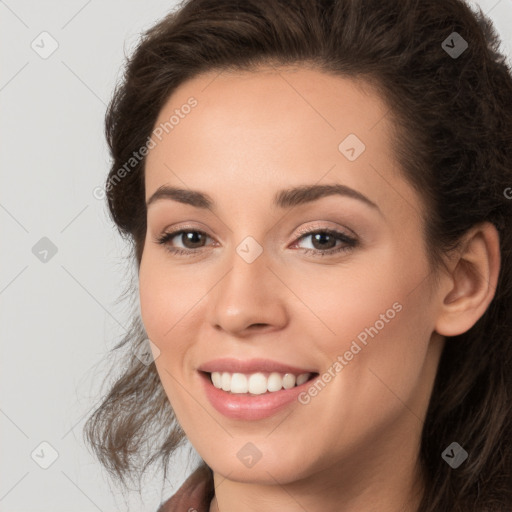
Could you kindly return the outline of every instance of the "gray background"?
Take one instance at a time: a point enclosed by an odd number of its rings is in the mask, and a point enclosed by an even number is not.
[[[83,445],[80,433],[87,415],[97,397],[109,365],[101,362],[129,326],[130,303],[117,301],[132,271],[126,246],[109,220],[104,202],[95,198],[92,191],[103,184],[110,164],[103,132],[104,112],[115,84],[120,77],[125,55],[130,53],[140,34],[177,5],[174,0],[74,0],[70,1],[0,0],[0,126],[2,185],[0,189],[1,254],[0,269],[1,382],[0,409],[1,454],[0,461],[0,511],[16,512],[126,510],[155,512],[160,502],[180,485],[190,468],[182,451],[177,469],[161,492],[160,474],[149,475],[141,498],[133,492],[127,505],[110,485],[105,472]],[[494,21],[503,40],[502,50],[512,61],[512,0],[482,0],[478,2]],[[59,455],[46,470],[39,466],[51,461],[51,448],[41,442],[49,443]],[[43,237],[47,237],[58,251],[54,255]],[[48,56],[53,44],[59,47]]]

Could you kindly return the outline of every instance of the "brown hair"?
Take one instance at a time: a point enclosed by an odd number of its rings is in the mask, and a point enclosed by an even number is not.
[[[189,0],[145,33],[128,62],[123,80],[117,87],[106,114],[106,133],[113,161],[106,185],[109,211],[121,234],[131,243],[133,255],[139,267],[146,233],[144,159],[138,160],[120,180],[118,172],[150,136],[162,106],[179,85],[202,72],[213,70],[257,70],[260,65],[309,65],[319,70],[372,84],[390,108],[394,129],[394,151],[406,179],[420,192],[428,207],[424,233],[433,263],[440,263],[442,253],[455,247],[463,234],[476,224],[487,220],[495,225],[500,235],[501,267],[496,294],[487,311],[468,332],[448,339],[440,363],[422,434],[420,460],[426,476],[426,489],[418,512],[512,510],[512,199],[512,144],[512,73],[499,49],[499,39],[489,18],[460,0]],[[153,364],[145,366],[132,353],[147,339],[140,317],[134,313],[132,327],[113,351],[126,350],[126,367],[84,426],[85,438],[109,473],[125,484],[125,477],[140,475],[159,458],[163,464],[165,480],[169,458],[184,439]],[[440,455],[455,440],[470,454],[459,469],[452,469]],[[469,45],[460,55],[450,54],[445,43],[456,31]]]

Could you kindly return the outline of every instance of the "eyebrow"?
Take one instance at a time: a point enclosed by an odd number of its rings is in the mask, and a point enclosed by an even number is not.
[[[347,186],[340,184],[333,184],[331,185],[305,185],[279,191],[274,197],[274,205],[280,208],[288,208],[312,202],[324,197],[335,195],[339,195],[356,199],[360,201],[381,213],[379,206],[359,192]],[[169,199],[203,209],[210,209],[214,207],[215,203],[213,199],[207,194],[198,191],[187,189],[183,189],[166,185],[162,185],[153,193],[146,203],[146,207],[162,199]]]

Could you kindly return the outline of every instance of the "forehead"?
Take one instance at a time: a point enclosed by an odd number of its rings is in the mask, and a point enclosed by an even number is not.
[[[221,194],[227,185],[237,187],[237,193],[249,196],[255,193],[256,181],[262,185],[262,190],[319,182],[324,179],[367,191],[377,202],[390,192],[389,178],[402,182],[392,151],[389,108],[367,83],[306,68],[263,68],[257,71],[231,72],[211,71],[188,80],[175,90],[159,113],[155,126],[161,140],[152,136],[157,145],[149,152],[146,163],[146,200],[160,186],[165,183],[193,188],[214,190]],[[406,183],[393,183],[395,201],[411,193]]]
[[[283,136],[283,129],[287,129],[290,135],[316,134],[330,141],[354,133],[361,139],[376,139],[385,135],[390,110],[367,82],[325,73],[315,69],[286,67],[282,68],[263,68],[252,71],[209,71],[184,82],[175,90],[161,110],[154,126],[164,127],[174,115],[173,126],[162,135],[169,139],[179,137],[181,133],[188,136],[187,127],[191,125],[200,134],[209,133],[210,138],[222,130],[223,135],[231,125],[233,134],[253,133],[261,136],[278,132]],[[192,97],[196,104],[191,110],[188,105]]]

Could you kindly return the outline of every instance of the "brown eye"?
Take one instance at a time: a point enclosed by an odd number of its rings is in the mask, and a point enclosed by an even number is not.
[[[306,254],[312,253],[319,255],[329,255],[354,248],[358,243],[356,239],[338,231],[328,229],[317,230],[304,233],[295,244],[299,245],[300,241],[311,237],[311,242],[312,248],[302,248]],[[336,247],[337,242],[341,243]]]
[[[204,234],[200,232],[196,231],[181,231],[173,237],[181,235],[181,239],[180,240],[186,248],[193,249],[201,247],[206,238]]]
[[[312,235],[312,240],[314,248],[317,249],[322,250],[334,248],[336,245],[336,238],[329,234],[324,232],[320,232]]]
[[[183,229],[177,231],[165,233],[156,240],[157,243],[163,245],[171,252],[177,254],[193,254],[203,247],[205,247],[206,239],[211,238],[205,233],[198,230],[193,230]],[[176,242],[171,242],[175,239],[183,246],[175,246]]]

